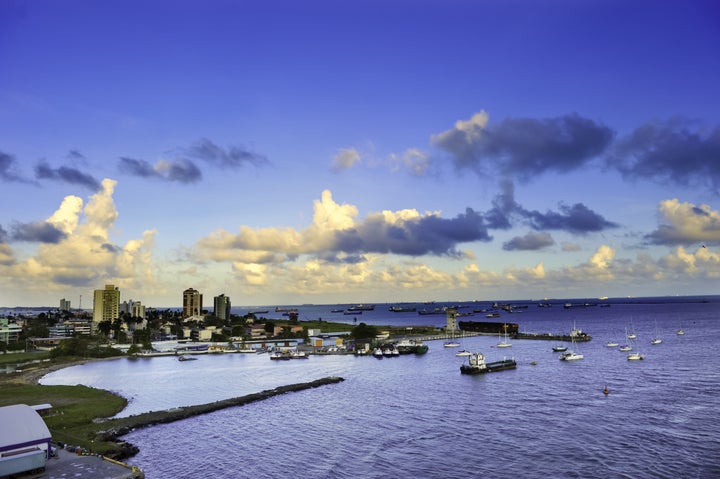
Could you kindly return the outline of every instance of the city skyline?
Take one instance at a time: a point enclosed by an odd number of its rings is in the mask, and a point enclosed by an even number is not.
[[[716,92],[720,79],[720,20],[713,2],[427,1],[350,2],[110,1],[35,2],[19,0],[0,4],[0,186],[0,306],[49,306],[66,297],[74,306],[107,283],[117,286],[124,295],[151,307],[180,306],[184,289],[194,288],[210,297],[226,294],[234,305],[484,300],[717,294],[720,283],[720,111]]]

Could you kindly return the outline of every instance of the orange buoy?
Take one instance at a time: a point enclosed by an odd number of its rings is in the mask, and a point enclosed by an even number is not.
[[[603,391],[604,394],[607,395],[609,394],[609,390],[607,386],[608,385],[606,385]]]

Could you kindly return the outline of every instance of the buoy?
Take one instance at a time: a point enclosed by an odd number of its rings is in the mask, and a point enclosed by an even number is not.
[[[606,385],[603,391],[604,394],[607,395],[609,394],[609,390],[607,386],[608,385]]]
[[[534,365],[538,364],[537,363],[536,361],[533,361],[529,364]]]

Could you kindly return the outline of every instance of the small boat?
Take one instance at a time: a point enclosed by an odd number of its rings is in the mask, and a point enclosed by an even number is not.
[[[428,346],[423,344],[422,340],[408,339],[403,339],[395,346],[400,354],[425,354],[428,350]]]
[[[628,353],[627,359],[630,360],[642,360],[644,359],[644,355],[642,353],[638,352],[634,352],[629,354]]]
[[[612,341],[608,341],[606,344],[607,347],[616,347],[620,344],[616,342],[611,340]]]
[[[662,340],[659,336],[658,332],[657,321],[655,321],[655,336],[651,339],[650,343],[654,345],[663,343],[662,342]]]
[[[631,351],[632,349],[631,345],[625,344],[619,347],[619,351],[624,352]]]
[[[192,356],[182,355],[178,357],[178,361],[190,361],[197,360],[197,358]]]
[[[568,361],[581,360],[585,358],[582,354],[571,351],[569,351],[562,354],[559,359],[562,361]]]
[[[568,351],[562,353],[559,359],[562,361],[569,361],[580,360],[584,359],[584,355],[577,351],[577,346],[575,340],[575,336],[571,336],[572,344],[572,349]]]
[[[342,309],[335,309],[331,310],[331,313],[342,313],[345,311]]]
[[[685,333],[683,329],[681,328],[679,329],[678,330],[676,334],[679,335],[684,335]]]
[[[516,361],[513,359],[504,359],[504,360],[487,363],[485,361],[484,355],[481,353],[473,353],[469,356],[468,363],[460,366],[460,370],[462,374],[470,374],[472,375],[493,372],[505,370],[516,369]]]
[[[276,352],[271,353],[270,358],[272,360],[290,360],[291,358],[290,354],[288,353],[283,352],[279,351],[274,351]]]
[[[289,353],[290,359],[308,359],[309,357],[310,356],[306,353],[307,352],[294,350]]]
[[[507,332],[507,325],[504,325],[505,332],[504,337],[502,336],[500,337],[500,341],[497,345],[498,348],[505,348],[510,347],[513,345],[509,342]]]
[[[460,345],[460,343],[453,341],[449,341],[444,343],[444,347],[446,348],[450,348],[459,347]]]
[[[461,350],[456,353],[456,356],[460,357],[464,357],[472,355],[470,354],[472,353],[466,350]]]
[[[381,348],[375,348],[373,352],[373,356],[376,358],[381,359],[383,358],[383,352]]]
[[[555,352],[564,352],[568,350],[567,346],[562,345],[558,345],[551,348]]]

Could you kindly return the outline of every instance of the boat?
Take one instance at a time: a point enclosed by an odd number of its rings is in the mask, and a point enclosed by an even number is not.
[[[331,310],[331,313],[342,313],[345,311],[342,309],[335,309]]]
[[[303,351],[293,350],[289,352],[290,359],[308,359],[309,355],[305,352]]]
[[[398,313],[407,312],[416,312],[417,309],[414,307],[393,306],[392,306],[389,309],[389,311]]]
[[[627,339],[636,339],[637,337],[637,336],[634,330],[634,327],[632,327],[632,321],[631,324],[631,330],[628,332],[626,328],[626,335]]]
[[[453,341],[449,341],[444,343],[444,347],[446,348],[450,348],[459,347],[460,345],[460,343]]]
[[[383,352],[381,348],[375,348],[373,352],[373,356],[376,358],[381,359],[383,358]]]
[[[178,361],[190,361],[197,360],[197,358],[192,356],[182,355],[178,357]]]
[[[459,367],[462,374],[468,374],[472,375],[500,371],[505,370],[516,369],[516,361],[513,359],[506,359],[494,362],[486,363],[484,355],[481,353],[472,353],[468,358],[468,364],[464,364]]]
[[[607,347],[616,347],[620,344],[616,342],[611,340],[612,341],[608,341],[606,344]]]
[[[564,352],[568,350],[567,346],[562,345],[558,345],[551,348],[555,352]]]
[[[274,352],[270,354],[270,359],[273,360],[290,360],[292,356],[288,353],[279,351]]]
[[[676,335],[684,335],[685,333],[682,327],[680,327],[677,331]]]
[[[643,360],[644,358],[644,354],[643,354],[638,350],[639,351],[632,352],[628,354],[627,359],[630,361],[639,360]]]
[[[428,350],[428,346],[424,344],[421,340],[411,339],[404,339],[396,344],[397,351],[401,354],[425,354]]]
[[[350,309],[346,311],[345,310],[343,314],[346,315],[359,315],[363,314],[363,311],[361,310],[352,310]]]
[[[577,346],[573,336],[572,343],[572,349],[563,353],[559,359],[562,361],[568,361],[581,360],[585,357],[577,350]]]
[[[374,305],[370,305],[358,304],[358,305],[348,308],[347,311],[352,311],[356,312],[361,311],[372,311],[376,308],[375,307]]]
[[[559,359],[563,361],[569,361],[580,360],[584,359],[584,355],[583,354],[572,351],[567,351],[562,354]]]
[[[624,352],[631,351],[632,349],[631,345],[625,344],[619,347],[619,351]]]
[[[472,353],[469,351],[463,349],[463,350],[457,352],[456,355],[456,356],[461,357],[466,357],[471,355]]]
[[[505,328],[505,332],[504,337],[500,336],[500,341],[497,345],[498,348],[505,348],[510,347],[513,345],[509,342],[507,332],[507,328]]]
[[[650,343],[654,345],[663,343],[662,342],[662,339],[659,337],[657,325],[657,321],[655,321],[655,334],[653,338],[654,339],[651,339]]]

